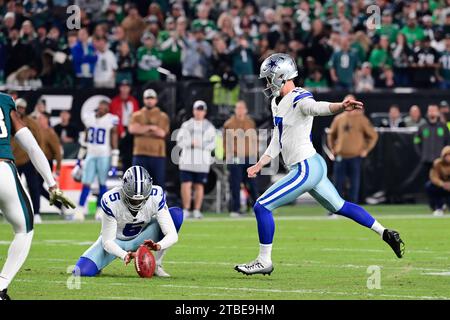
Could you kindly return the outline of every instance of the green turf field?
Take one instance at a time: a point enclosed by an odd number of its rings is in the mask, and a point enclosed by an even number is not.
[[[450,218],[432,218],[426,206],[385,206],[367,207],[384,225],[399,230],[406,245],[406,256],[402,259],[397,259],[389,247],[374,233],[344,218],[332,219],[324,218],[323,209],[316,206],[285,207],[277,211],[276,230],[273,253],[274,271],[271,276],[258,275],[247,277],[232,270],[235,263],[248,262],[256,257],[258,248],[255,217],[232,219],[225,215],[209,215],[202,221],[186,221],[181,229],[179,242],[167,253],[165,260],[165,268],[173,277],[169,279],[139,279],[132,264],[127,267],[117,260],[103,271],[101,276],[94,278],[81,278],[80,289],[68,289],[67,282],[70,276],[67,272],[87,247],[99,236],[100,224],[93,221],[82,223],[69,223],[54,221],[36,226],[34,241],[27,261],[9,289],[12,299],[450,299]],[[12,233],[9,224],[0,223],[0,264],[3,264]],[[380,266],[381,289],[367,289],[368,266]]]

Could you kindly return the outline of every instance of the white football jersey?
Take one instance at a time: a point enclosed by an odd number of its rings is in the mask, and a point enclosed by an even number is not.
[[[119,122],[119,118],[115,115],[108,113],[103,116],[99,118],[95,117],[96,114],[90,113],[91,116],[82,118],[87,130],[87,155],[97,157],[107,157],[111,156],[111,129],[116,126],[117,126]]]
[[[137,237],[146,226],[150,223],[152,219],[156,219],[158,212],[166,206],[165,194],[163,190],[160,186],[153,185],[150,196],[142,209],[134,217],[122,200],[122,195],[120,191],[120,187],[116,187],[105,193],[102,198],[101,202],[101,206],[105,214],[114,218],[117,223],[117,227],[116,238],[120,240],[129,240]]]
[[[276,98],[272,98],[271,105],[274,128],[271,141],[269,146],[265,153],[274,158],[281,152],[284,162],[288,167],[309,158],[314,155],[316,151],[312,143],[311,133],[314,116],[302,112],[302,104],[308,100],[313,99],[313,94],[302,88],[298,87],[285,95],[277,105]]]

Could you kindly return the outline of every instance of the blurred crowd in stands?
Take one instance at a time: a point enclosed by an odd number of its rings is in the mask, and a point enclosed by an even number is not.
[[[304,86],[314,89],[333,88],[370,91],[376,88],[410,87],[450,89],[450,0],[406,1],[392,0],[358,1],[340,0],[222,0],[157,0],[153,1],[131,0],[0,0],[0,81],[10,86],[41,87],[114,87],[124,79],[136,84],[169,79],[209,79],[214,75],[219,76],[223,83],[233,86],[240,77],[257,74],[261,62],[273,52],[286,52],[296,59]],[[78,21],[65,10],[72,4],[80,6],[79,25],[71,31],[67,26]]]
[[[161,111],[154,89],[142,99],[144,107],[139,111],[139,97],[132,97],[133,87],[150,88],[153,81],[194,80],[217,82],[230,92],[239,87],[239,80],[257,76],[260,63],[273,52],[283,52],[295,57],[299,70],[300,85],[314,91],[333,90],[368,92],[381,88],[404,87],[450,89],[450,0],[411,1],[383,0],[332,0],[312,1],[290,0],[195,0],[189,1],[167,0],[152,1],[142,0],[0,0],[0,82],[11,89],[62,88],[118,88],[118,95],[111,101],[110,112],[118,116],[121,156],[124,169],[143,154],[151,175],[158,176],[158,171],[150,169],[154,162],[165,163],[165,147],[144,154],[132,147],[137,133],[130,129],[139,113],[158,113],[161,117],[166,103],[161,100]],[[347,193],[358,202],[360,160],[370,152],[378,139],[372,126],[392,128],[417,127],[414,142],[425,170],[432,170],[435,158],[445,158],[448,152],[441,153],[443,147],[449,144],[448,124],[450,108],[444,100],[440,105],[428,105],[426,117],[422,117],[420,106],[412,106],[408,115],[402,115],[396,105],[390,106],[388,114],[369,115],[371,122],[360,116],[361,148],[346,154],[339,135],[351,134],[345,118],[337,119],[330,148],[336,159],[354,158],[358,161],[336,161],[335,178],[342,187],[347,174],[356,186]],[[201,217],[200,210],[206,173],[180,167],[184,210]],[[245,179],[245,169],[252,154],[248,149],[244,155],[228,154],[236,161],[229,166],[231,194],[230,212],[240,215],[240,191]],[[246,130],[255,127],[243,101],[238,101],[238,93],[229,104],[237,107],[230,117],[223,127]],[[64,110],[60,115],[60,123],[54,129],[62,145],[78,143],[79,128],[74,127],[70,112]],[[203,121],[208,106],[202,101],[193,111],[193,118],[185,122],[184,130],[193,130],[192,122]],[[30,116],[47,127],[49,115],[44,101],[40,100]],[[450,195],[450,185],[435,178],[433,183]],[[157,139],[165,140],[174,128],[165,127],[165,133],[154,134]],[[176,143],[182,148],[192,148],[196,141],[180,141]],[[202,197],[194,197],[194,208],[189,208],[191,189]],[[248,191],[252,198],[256,197],[256,187],[250,184]],[[79,21],[75,11],[66,8],[76,4],[80,10]],[[430,206],[435,210],[441,209],[441,201]],[[79,27],[67,28],[71,24],[79,22]],[[366,142],[369,130],[373,139]],[[35,182],[35,188],[40,188],[42,182]],[[162,131],[152,126],[147,130]],[[49,160],[56,157],[49,152]],[[159,183],[164,186],[165,176]]]
[[[181,200],[186,217],[202,218],[201,211],[205,189],[211,169],[213,150],[215,158],[225,160],[229,180],[230,200],[229,209],[232,216],[239,217],[258,196],[258,184],[247,178],[246,169],[255,162],[259,153],[255,121],[248,111],[245,101],[239,99],[234,106],[234,111],[223,125],[216,127],[207,119],[208,105],[199,99],[193,103],[191,117],[182,123],[180,129],[171,127],[168,115],[164,111],[164,101],[158,99],[158,93],[151,88],[143,92],[143,106],[131,93],[131,87],[127,79],[120,82],[119,93],[109,102],[109,111],[118,117],[117,129],[122,171],[135,164],[143,165],[151,174],[156,184],[164,187],[167,181],[180,181]],[[397,104],[390,106],[387,112],[364,115],[363,111],[346,112],[334,117],[329,130],[327,143],[332,155],[334,181],[340,193],[357,203],[366,200],[360,198],[360,184],[363,162],[377,144],[380,131],[407,133],[417,156],[417,169],[430,176],[426,186],[431,206],[435,215],[442,215],[445,201],[450,205],[450,156],[446,157],[450,143],[450,105],[444,100],[439,103],[429,103],[424,116],[421,112],[424,106],[412,105],[408,113],[402,114]],[[66,146],[77,145],[83,135],[71,122],[71,112],[61,111],[59,124],[52,129],[48,122],[50,115],[45,100],[39,99],[30,115],[26,115],[27,101],[10,92],[16,100],[18,110],[36,137],[42,137],[41,144],[50,162],[56,161],[56,174],[61,166],[61,159],[69,157],[65,154]],[[35,207],[39,209],[39,198],[42,182],[26,156],[21,156],[19,148],[14,148],[14,153],[19,170],[27,177]],[[166,145],[169,138],[176,139],[176,147],[182,152],[178,163],[174,162],[173,151]],[[179,171],[179,179],[171,175],[166,177],[169,161],[177,164]],[[249,202],[242,203],[242,191]]]

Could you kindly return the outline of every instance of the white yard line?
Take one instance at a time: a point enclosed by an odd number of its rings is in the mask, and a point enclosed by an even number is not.
[[[380,297],[402,299],[411,299],[434,300],[440,299],[443,300],[450,300],[450,297],[444,296],[431,296],[409,295],[383,294],[377,294],[356,292],[334,291],[319,289],[298,289],[288,290],[272,288],[272,289],[238,287],[201,286],[186,285],[163,284],[155,286],[165,288],[191,289],[200,290],[219,290],[228,291],[251,292],[280,293],[281,294],[293,294],[308,295],[315,294],[322,295],[357,296]],[[59,284],[66,284],[66,281],[42,280],[15,279],[16,282],[26,282],[28,283],[43,282]],[[111,283],[97,282],[96,285],[115,286],[124,286],[129,287],[131,283],[125,283],[115,282]],[[122,297],[114,296],[112,297],[98,297],[102,299],[113,299],[117,298],[124,299],[145,299],[142,297]],[[149,288],[147,284],[132,283],[132,286],[145,286]],[[210,292],[206,292],[202,293],[198,293],[195,295],[206,295],[211,296]],[[81,282],[81,288],[86,285]],[[220,297],[221,295],[216,293],[216,295]],[[228,296],[233,296],[229,294],[224,294]]]
[[[41,261],[58,262],[72,262],[74,261],[70,259],[54,258],[38,258],[30,257],[26,259],[29,260]]]
[[[427,275],[440,276],[450,276],[450,271],[447,271],[443,272],[437,272],[423,273],[423,275]]]
[[[281,267],[294,268],[319,268],[317,267],[339,269],[343,268],[352,269],[367,269],[370,265],[346,264],[328,264],[318,261],[302,260],[303,263],[275,263]],[[172,265],[192,265],[215,266],[222,266],[230,268],[230,271],[236,264],[236,262],[230,261],[231,262],[209,261],[164,261],[165,264]],[[437,273],[447,272],[448,268],[432,268],[408,266],[384,266],[381,264],[376,264],[382,269],[388,270],[411,271],[425,271]],[[73,265],[75,263],[73,260],[59,259],[31,258],[27,260],[34,260],[56,262],[63,262],[68,264],[60,267],[47,267],[48,269],[63,270],[69,265]]]
[[[436,217],[429,214],[410,214],[378,215],[374,214],[373,216],[382,220],[387,219],[450,219],[450,214],[442,217]],[[348,218],[342,216],[338,216],[335,218],[330,218],[326,215],[322,216],[279,216],[278,218],[276,213],[274,216],[275,220],[320,220],[331,221],[348,220]],[[253,220],[256,218],[254,217],[242,218],[244,219]],[[210,218],[211,220],[215,220],[214,218]],[[241,219],[233,219],[238,221]],[[220,219],[219,217],[215,219]]]
[[[98,224],[100,227],[101,223],[100,221],[92,220],[87,220],[82,222],[78,221],[62,220],[45,220],[45,218],[44,218],[41,224],[40,224],[36,226],[44,225],[63,224],[71,224],[75,225],[90,224]]]
[[[386,250],[376,249],[372,249],[366,248],[368,249],[360,248],[321,248],[320,251],[326,251],[347,252],[381,252],[386,252]],[[450,256],[450,252],[446,251],[442,251],[424,250],[416,250],[406,249],[406,254],[414,253],[414,254],[418,253],[431,254],[449,254]]]
[[[88,246],[92,245],[95,241],[86,241],[66,240],[37,240],[39,241],[34,241],[33,240],[32,245],[36,245],[57,246],[73,246],[71,245],[78,246]],[[0,245],[4,245],[9,246],[11,242],[12,241],[0,241]]]
[[[80,241],[67,239],[69,240],[51,240],[33,241],[32,245],[61,246],[79,246],[88,247],[94,243],[94,241]],[[362,248],[328,247],[323,248],[314,248],[314,250],[318,250],[326,252],[350,252],[383,253],[389,250],[389,247],[386,250],[380,249]],[[202,245],[194,247],[197,249],[207,249],[230,250],[252,250],[258,247],[256,246],[222,246],[224,245],[216,246],[211,246]],[[433,254],[450,255],[450,251],[421,250],[407,249],[407,254]],[[177,244],[177,248],[188,248],[193,249],[192,245]],[[291,248],[277,247],[275,251],[291,251]],[[8,246],[12,243],[9,241],[0,241],[0,246]],[[445,256],[438,257],[434,259],[448,260],[449,258]],[[309,250],[305,246],[304,250]]]
[[[308,294],[331,295],[352,296],[356,296],[366,295],[372,297],[386,297],[404,299],[419,299],[430,300],[441,299],[450,300],[450,297],[442,296],[435,296],[437,297],[429,296],[401,295],[387,294],[376,294],[353,292],[340,292],[323,290],[313,289],[315,290],[307,289],[298,289],[292,290],[272,289],[250,288],[240,287],[242,288],[228,287],[200,286],[186,285],[177,285],[167,284],[165,285],[159,285],[162,287],[168,287],[190,289],[198,289],[217,290],[232,291],[255,292],[277,293],[290,294]]]
[[[37,282],[41,283],[42,282],[52,283],[59,284],[65,284],[68,282],[64,281],[50,280],[32,279],[34,280],[28,279],[15,279],[12,281],[17,282],[33,283]],[[70,274],[67,275],[70,276]]]
[[[149,300],[156,299],[151,297],[146,296],[145,298],[143,297],[133,297],[123,296],[103,297],[98,297],[96,296],[97,299],[104,300]],[[235,295],[231,294],[218,294],[207,292],[209,293],[190,293],[189,296],[206,296],[210,297],[213,296],[222,297],[227,296],[232,297],[236,297]],[[155,298],[158,299],[162,299],[160,298]],[[193,298],[188,298],[191,299]]]
[[[374,214],[373,216],[381,220],[413,219],[436,219],[434,220],[450,219],[450,215],[446,215],[442,217],[435,217],[430,214],[393,214],[395,215],[387,214],[379,214],[381,215]],[[275,220],[284,221],[293,221],[300,220],[312,221],[316,220],[327,221],[332,221],[347,220],[347,218],[339,216],[336,218],[330,218],[324,214],[323,216],[278,216],[275,212],[274,216]],[[217,218],[213,217],[209,217],[201,219],[190,219],[184,221],[190,223],[213,222],[231,222],[252,221],[256,220],[254,216],[246,216],[248,217],[237,218],[223,217]],[[92,220],[88,220],[81,222],[62,220],[54,220],[48,221],[44,220],[42,224],[88,224],[96,224],[100,225],[99,221]]]
[[[303,260],[304,263],[275,263],[282,267],[293,267],[297,268],[312,267],[336,268],[337,269],[341,268],[360,269],[368,269],[369,265],[343,264],[325,264],[319,261],[313,261]],[[202,265],[228,266],[232,268],[237,264],[234,262],[222,262],[200,261],[164,261],[165,264],[179,264]],[[422,271],[430,271],[441,272],[448,271],[448,269],[440,268],[430,268],[407,266],[401,266],[397,267],[393,266],[387,266],[379,265],[380,269],[393,270],[398,270],[403,271],[407,270]]]
[[[378,215],[374,214],[373,216],[381,220],[398,219],[449,219],[450,215],[446,215],[442,217],[436,217],[429,214],[408,214],[382,215],[384,214]],[[324,214],[324,216],[278,216],[275,212],[274,217],[275,220],[284,221],[282,220],[290,221],[303,220],[312,221],[316,220],[327,221],[332,221],[347,220],[349,219],[341,216],[330,218]],[[246,216],[248,217],[236,218],[232,218],[228,217],[220,218],[209,217],[201,219],[189,219],[185,222],[190,222],[199,223],[203,221],[212,222],[225,222],[254,221],[256,217],[252,216]]]
[[[101,296],[96,296],[96,299],[101,300],[152,300],[152,298],[146,297],[139,297],[121,296],[113,296],[109,297]]]

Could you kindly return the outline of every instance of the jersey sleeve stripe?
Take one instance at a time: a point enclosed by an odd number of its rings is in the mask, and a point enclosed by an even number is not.
[[[114,217],[114,215],[112,211],[106,204],[104,200],[102,200],[101,203],[101,207],[105,214],[110,215],[108,216]]]
[[[305,92],[303,93],[298,95],[294,98],[293,103],[293,107],[295,108],[297,103],[302,99],[305,98],[309,97],[313,97],[313,95],[309,92]]]
[[[162,209],[165,205],[166,203],[166,199],[165,192],[163,192],[163,195],[161,200],[158,206],[158,211]]]

